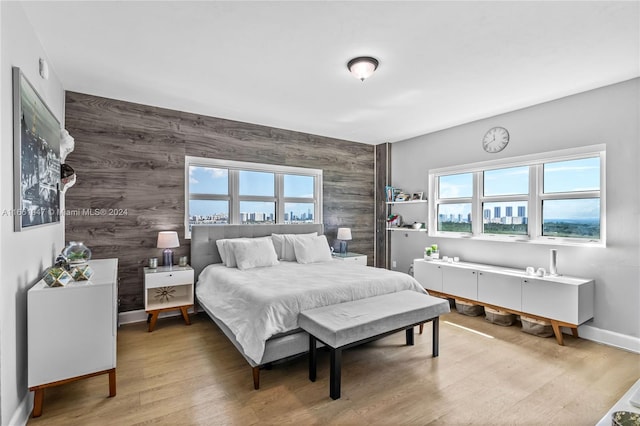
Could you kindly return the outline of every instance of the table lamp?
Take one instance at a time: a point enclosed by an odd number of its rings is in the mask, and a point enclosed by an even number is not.
[[[162,231],[158,233],[157,244],[157,248],[164,248],[163,255],[163,266],[173,266],[173,252],[172,248],[180,247],[177,231]]]
[[[337,239],[340,240],[340,254],[347,254],[348,250],[347,242],[348,240],[352,240],[351,229],[349,228],[338,228],[337,235]]]

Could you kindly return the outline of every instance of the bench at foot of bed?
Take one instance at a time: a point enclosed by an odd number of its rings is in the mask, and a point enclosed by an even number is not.
[[[316,344],[318,340],[330,347],[330,397],[335,400],[341,397],[341,359],[343,350],[358,345],[401,331],[406,330],[406,345],[413,345],[414,336],[413,328],[418,325],[433,321],[432,350],[433,357],[437,357],[439,348],[439,316],[450,311],[448,301],[413,291],[408,290],[309,310],[301,313],[299,317],[299,326],[309,333],[309,380],[316,381]]]

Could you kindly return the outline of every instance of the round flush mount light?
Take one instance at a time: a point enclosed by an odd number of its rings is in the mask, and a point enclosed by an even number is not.
[[[371,76],[377,68],[379,64],[378,60],[372,57],[368,57],[359,57],[352,59],[348,62],[347,66],[352,75],[362,81]]]

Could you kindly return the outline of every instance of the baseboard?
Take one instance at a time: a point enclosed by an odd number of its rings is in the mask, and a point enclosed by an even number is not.
[[[146,322],[148,315],[145,310],[137,310],[133,311],[122,312],[118,314],[118,325],[125,324],[141,322]],[[174,310],[176,311],[171,311],[161,312],[157,318],[164,318],[177,316],[181,316],[181,313],[179,309]],[[188,310],[189,313],[194,313],[193,307]]]
[[[27,424],[30,415],[32,411],[33,401],[33,392],[28,391],[20,402],[10,420],[8,425],[13,426],[23,426]]]
[[[580,337],[589,340],[626,350],[640,354],[640,338],[635,337],[597,328],[589,325],[583,325],[579,327],[579,333]]]

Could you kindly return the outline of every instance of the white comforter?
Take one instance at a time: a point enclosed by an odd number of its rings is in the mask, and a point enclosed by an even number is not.
[[[265,341],[273,335],[298,328],[298,314],[302,311],[317,307],[406,290],[425,292],[421,285],[412,277],[406,274],[377,268],[368,267],[349,262],[336,261],[308,264],[281,261],[279,265],[245,270],[225,267],[221,264],[208,265],[200,274],[196,287],[196,292],[199,302],[208,308],[212,314],[225,323],[234,334],[247,356],[259,364],[265,349]]]

